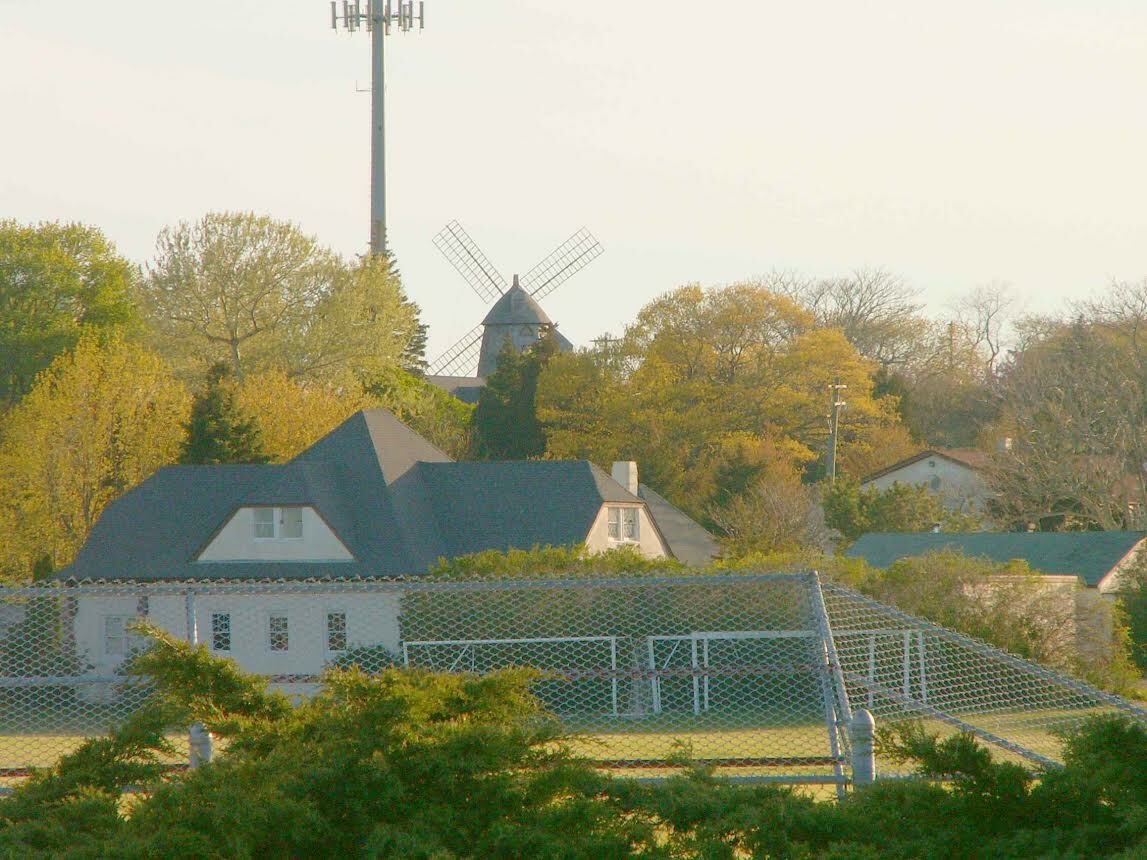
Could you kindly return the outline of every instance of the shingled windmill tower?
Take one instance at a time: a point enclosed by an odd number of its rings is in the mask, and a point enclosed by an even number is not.
[[[555,336],[562,351],[572,349],[572,344],[558,332],[556,325],[538,303],[604,251],[597,241],[584,227],[575,233],[523,276],[514,275],[510,286],[456,220],[452,221],[433,239],[436,247],[482,299],[493,304],[482,322],[430,364],[428,380],[467,400],[475,400],[486,377],[496,370],[498,355],[508,341],[520,353],[547,335]]]

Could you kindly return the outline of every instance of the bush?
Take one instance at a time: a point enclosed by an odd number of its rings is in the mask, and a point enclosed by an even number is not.
[[[477,677],[390,669],[373,677],[356,670],[328,672],[323,692],[297,707],[230,663],[151,629],[156,645],[134,659],[132,670],[153,676],[156,689],[147,706],[105,738],[90,740],[50,769],[37,774],[0,803],[0,856],[93,858],[353,856],[419,858],[730,858],[739,857],[842,858],[1143,856],[1147,842],[1147,728],[1123,719],[1095,719],[1067,738],[1066,766],[1036,781],[1014,764],[997,762],[967,735],[939,739],[910,724],[881,735],[882,752],[916,762],[922,780],[880,782],[852,793],[842,802],[818,802],[784,788],[729,784],[691,766],[657,785],[598,774],[568,755],[560,727],[543,713],[528,689],[534,675],[518,670]],[[172,752],[166,734],[199,719],[228,741],[214,761],[193,771],[169,774],[161,759]],[[129,800],[120,793],[128,783],[142,790]],[[930,782],[941,774],[953,778],[948,788]]]

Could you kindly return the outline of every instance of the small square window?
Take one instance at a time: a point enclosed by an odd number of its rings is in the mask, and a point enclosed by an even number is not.
[[[345,651],[347,647],[347,618],[345,612],[330,612],[326,614],[327,636],[327,650],[331,652]]]
[[[257,539],[273,539],[275,536],[275,508],[253,508],[254,536]]]
[[[268,628],[269,638],[268,643],[270,651],[285,651],[289,650],[289,626],[288,617],[284,615],[270,615]]]
[[[231,651],[231,613],[211,613],[211,622],[212,649],[216,651]]]
[[[609,540],[615,542],[637,542],[639,538],[639,509],[634,507],[609,506],[607,510],[607,532]]]
[[[136,620],[136,616],[128,615],[104,616],[104,648],[106,656],[117,657],[126,657],[141,647],[143,643],[140,637],[133,634],[127,627]]]

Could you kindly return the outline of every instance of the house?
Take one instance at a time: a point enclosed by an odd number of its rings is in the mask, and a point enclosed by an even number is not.
[[[1147,539],[1147,532],[1115,531],[1074,532],[886,533],[864,534],[844,552],[846,556],[864,559],[872,567],[885,568],[901,558],[920,556],[932,551],[955,550],[968,556],[987,558],[1000,563],[1021,559],[1040,576],[1044,589],[1061,595],[1064,620],[1073,627],[1074,638],[1081,653],[1105,649],[1112,640],[1111,609],[1103,603],[1128,585],[1128,575],[1142,558]]]
[[[701,563],[716,555],[716,545],[702,528],[638,481],[636,463],[615,463],[613,478],[588,461],[455,462],[385,410],[360,411],[285,465],[167,466],[108,506],[72,565],[60,572],[58,579],[185,584],[200,593],[193,602],[178,591],[141,600],[129,589],[78,599],[73,622],[82,657],[100,673],[114,672],[132,646],[126,624],[142,614],[179,636],[193,636],[220,653],[236,657],[247,669],[271,675],[313,674],[333,657],[358,644],[398,648],[400,607],[396,594],[377,589],[351,605],[335,604],[318,589],[213,589],[209,584],[265,581],[310,583],[349,578],[402,578],[424,574],[437,559],[488,550],[527,549],[537,545],[586,545],[593,551],[631,545],[647,556]]]
[[[869,565],[884,568],[901,558],[923,555],[931,551],[951,549],[972,557],[983,557],[1002,563],[1014,560],[1024,560],[1032,570],[1047,575],[1061,575],[1075,578],[1082,586],[1102,594],[1115,593],[1127,583],[1124,576],[1138,560],[1147,539],[1147,532],[1117,531],[1067,532],[890,533],[871,533],[863,535],[845,551],[845,556],[864,558]]]
[[[967,513],[985,513],[991,493],[981,473],[988,460],[987,453],[973,449],[927,449],[913,456],[897,462],[864,477],[861,481],[861,486],[884,490],[896,483],[925,486],[939,495],[949,510]]]

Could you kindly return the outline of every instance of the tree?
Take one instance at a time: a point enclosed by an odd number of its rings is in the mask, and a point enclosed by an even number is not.
[[[537,416],[535,401],[539,375],[558,350],[556,339],[547,335],[521,354],[507,341],[499,354],[496,369],[488,378],[472,417],[472,455],[479,459],[494,460],[514,460],[540,457],[546,450],[545,434]]]
[[[205,386],[194,397],[186,430],[187,434],[180,451],[180,463],[190,464],[265,463],[269,458],[263,450],[258,422],[251,416],[244,414],[239,407],[236,387],[231,379],[228,365],[220,363],[212,366],[208,373]]]
[[[176,460],[188,411],[188,395],[160,359],[137,344],[114,337],[102,344],[93,335],[81,339],[74,350],[58,357],[38,378],[35,387],[6,417],[0,430],[0,520],[4,525],[3,568],[8,576],[27,578],[36,562],[46,556],[54,567],[70,562],[107,503],[149,476],[157,468]]]
[[[981,362],[984,382],[991,382],[994,378],[997,364],[1004,347],[1010,326],[1009,313],[1016,301],[1009,285],[999,282],[978,286],[956,302],[956,324],[965,342],[965,347],[978,357]]]
[[[157,256],[139,290],[140,302],[158,346],[180,371],[197,373],[214,362],[227,361],[239,381],[251,373],[280,368],[290,376],[346,383],[413,359],[407,351],[418,334],[417,308],[405,298],[389,261],[368,257],[350,265],[292,224],[249,213],[211,213],[192,225],[185,222],[161,232],[157,241]]]
[[[807,548],[827,550],[831,542],[831,534],[825,524],[816,488],[801,482],[798,474],[791,471],[787,473],[772,470],[761,476],[746,490],[732,497],[725,506],[710,506],[708,519],[723,534],[725,550],[730,556],[741,557],[756,553],[784,553]]]
[[[114,331],[132,326],[136,320],[128,291],[136,273],[131,263],[117,255],[114,248],[98,229],[77,224],[43,223],[29,227],[13,221],[0,221],[0,412],[9,407],[32,388],[37,375],[59,355],[74,347],[85,330]]]
[[[1081,675],[1106,688],[1120,690],[1131,680],[1129,642],[1112,617],[1112,605],[1104,600],[1096,604],[1096,611],[1106,614],[1106,624],[1117,633],[1107,642],[1092,641],[1082,649],[1077,638],[1076,604],[1073,595],[1046,586],[1023,562],[997,563],[986,559],[970,558],[956,551],[942,550],[915,557],[902,559],[868,577],[859,588],[875,599],[940,625],[983,640],[1028,659]]]
[[[857,269],[848,276],[815,280],[788,275],[773,275],[767,282],[775,282],[780,289],[812,312],[819,327],[840,329],[861,354],[885,367],[905,364],[912,360],[922,338],[926,336],[929,324],[920,314],[923,306],[918,300],[919,291],[910,287],[899,277],[883,269]]]
[[[841,478],[825,494],[823,503],[827,525],[837,530],[850,542],[868,532],[920,532],[929,531],[938,526],[945,531],[971,531],[979,527],[980,523],[977,517],[945,509],[941,497],[922,485],[896,483],[883,490],[873,487],[863,488],[855,479]]]
[[[238,386],[237,403],[242,414],[253,416],[260,429],[262,449],[271,462],[285,462],[328,433],[357,411],[378,405],[374,398],[356,387],[346,391],[318,382],[291,379],[282,371],[270,370],[247,376]]]
[[[874,363],[863,358],[839,330],[814,328],[812,315],[792,300],[752,283],[722,288],[681,287],[649,302],[626,332],[622,347],[626,359],[602,361],[597,353],[553,359],[540,376],[537,395],[538,415],[544,426],[549,457],[588,457],[603,465],[620,458],[638,460],[645,481],[696,518],[704,520],[712,506],[726,507],[716,470],[727,452],[721,450],[732,439],[756,438],[763,444],[779,443],[799,461],[806,477],[815,476],[816,464],[826,447],[829,386],[838,380],[848,386],[848,406],[841,425],[841,458],[850,458],[852,449],[870,449],[869,435],[896,422],[895,398],[873,398]]]
[[[377,401],[377,405],[390,410],[400,420],[453,458],[462,459],[468,455],[471,445],[470,424],[475,406],[462,401],[417,375],[401,368],[394,368],[376,375],[370,383],[367,393]]]
[[[1033,524],[1042,530],[1134,527],[1147,507],[1143,465],[1147,460],[1147,381],[1147,368],[1134,347],[1133,332],[1128,325],[1108,327],[1082,317],[1029,345],[1005,368],[1001,381],[1002,415],[995,432],[1012,440],[1010,449],[995,453],[986,474],[996,496],[996,519],[1020,529]]]

